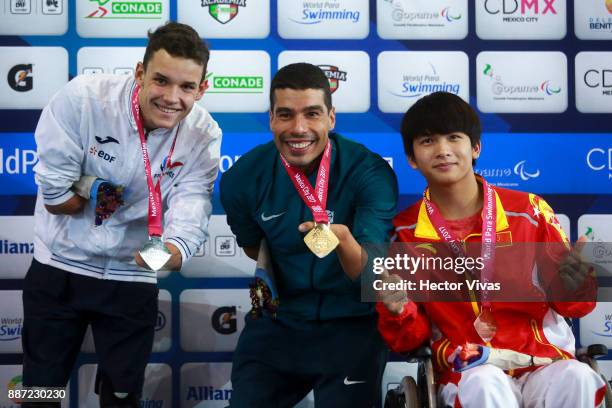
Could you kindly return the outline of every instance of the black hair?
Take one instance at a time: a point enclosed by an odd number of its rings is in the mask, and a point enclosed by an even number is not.
[[[331,92],[328,78],[319,67],[308,63],[295,63],[286,66],[278,70],[271,83],[270,92],[270,109],[272,112],[275,102],[275,90],[280,89],[291,89],[295,90],[316,89],[322,90],[324,94],[324,102],[329,112],[332,108]]]
[[[410,107],[403,117],[400,131],[402,136],[405,153],[414,160],[414,142],[417,137],[425,135],[444,134],[459,132],[465,133],[469,137],[472,146],[479,144],[481,139],[481,124],[477,113],[470,105],[457,95],[446,92],[436,92],[423,97]]]

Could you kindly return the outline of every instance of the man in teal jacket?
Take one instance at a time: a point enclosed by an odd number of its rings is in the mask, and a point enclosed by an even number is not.
[[[276,313],[255,318],[250,314],[234,355],[232,378],[233,391],[231,407],[291,407],[314,388],[316,407],[374,407],[380,396],[380,382],[386,361],[387,351],[376,329],[374,306],[360,301],[361,275],[370,258],[363,244],[387,242],[397,201],[397,184],[394,173],[386,161],[363,146],[330,132],[336,123],[328,80],[319,68],[311,64],[299,63],[281,68],[272,80],[270,95],[270,126],[275,140],[255,148],[242,157],[223,177],[221,183],[221,199],[227,214],[227,220],[240,245],[249,257],[256,259],[263,239],[267,242],[279,301]],[[339,242],[334,250],[334,235]],[[305,244],[305,234],[311,248]]]

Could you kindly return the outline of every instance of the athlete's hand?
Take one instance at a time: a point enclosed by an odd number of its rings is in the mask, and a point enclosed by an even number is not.
[[[355,239],[347,226],[342,224],[329,224],[330,229],[338,239],[339,243],[335,250],[335,252],[345,273],[351,280],[355,281],[360,275],[368,260],[368,254]],[[314,222],[309,221],[303,223],[298,226],[298,230],[303,233],[306,233],[314,228]]]
[[[160,270],[164,270],[179,271],[182,265],[182,256],[180,252],[176,246],[168,242],[164,242],[164,244],[171,254],[171,257],[166,263]],[[142,267],[150,270],[150,268],[142,258],[139,252],[140,251],[136,251],[134,257],[136,264]]]
[[[460,369],[465,367],[470,364],[470,360],[475,358],[479,358],[481,354],[478,344],[466,342],[463,345],[457,346],[455,350],[449,356],[447,360],[455,369]]]
[[[566,290],[573,292],[582,286],[586,277],[594,270],[590,263],[584,261],[581,252],[587,240],[584,235],[578,239],[573,248],[567,256],[561,263],[559,269],[559,274],[562,282]]]
[[[405,290],[401,289],[386,289],[377,292],[378,297],[388,311],[392,314],[398,315],[402,313],[406,304],[410,301]],[[398,285],[402,280],[401,276],[394,274],[390,274],[385,270],[380,276],[384,286],[386,288],[394,284]]]
[[[331,230],[341,243],[350,235],[351,237],[352,235],[350,231],[346,225],[340,224],[328,224]],[[315,223],[311,221],[302,223],[298,226],[298,230],[303,233],[306,233],[315,227]]]

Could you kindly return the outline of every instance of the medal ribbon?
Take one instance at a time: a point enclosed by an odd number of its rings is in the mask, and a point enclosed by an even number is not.
[[[497,212],[495,198],[495,194],[491,186],[482,177],[477,176],[482,182],[484,197],[483,203],[481,255],[484,267],[481,272],[481,278],[484,283],[490,282],[495,256],[496,230],[496,218]],[[423,195],[423,200],[426,206],[427,212],[432,223],[439,235],[449,246],[455,257],[467,257],[460,240],[454,237],[451,233],[437,206],[427,196],[428,190],[426,189]],[[488,300],[488,292],[483,289],[481,300],[483,308],[489,308],[491,304]]]
[[[312,212],[315,223],[329,224],[329,219],[326,208],[332,147],[329,139],[323,153],[317,174],[316,183],[316,188],[312,187],[303,171],[295,168],[280,154],[279,155],[282,162],[291,180],[303,201]]]
[[[146,141],[140,109],[138,97],[140,88],[137,83],[132,94],[131,104],[132,112],[137,125],[138,131],[140,137],[142,153],[148,189],[148,231],[150,237],[156,236],[161,238],[163,229],[162,220],[162,197],[160,185],[163,174],[163,170],[155,186],[153,182],[151,167]],[[179,124],[176,131],[170,150],[168,154],[164,168],[168,168],[171,162],[171,157],[174,150],[180,126]]]

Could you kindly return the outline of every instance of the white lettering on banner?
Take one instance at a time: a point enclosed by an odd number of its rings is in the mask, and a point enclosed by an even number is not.
[[[241,156],[242,155],[236,155],[232,157],[228,155],[221,155],[219,163],[219,169],[221,173],[223,173],[229,170],[233,165]]]
[[[188,401],[191,400],[199,401],[200,400],[228,400],[231,398],[232,390],[230,389],[219,389],[212,386],[189,386],[186,398]]]
[[[12,242],[8,240],[4,239],[5,240],[0,240],[0,254],[33,254],[34,250],[34,244],[31,242]]]
[[[0,174],[25,174],[38,162],[38,157],[35,150],[29,150],[16,148],[13,154],[7,154],[5,158],[5,150],[0,147]]]
[[[587,154],[587,164],[592,170],[599,171],[606,169],[605,158],[606,150],[599,148],[592,148]],[[607,169],[612,171],[612,148],[608,148],[607,153],[608,157]],[[593,162],[593,157],[594,153],[598,159],[596,163]],[[604,156],[602,161],[598,156]],[[604,164],[598,164],[602,162]]]

